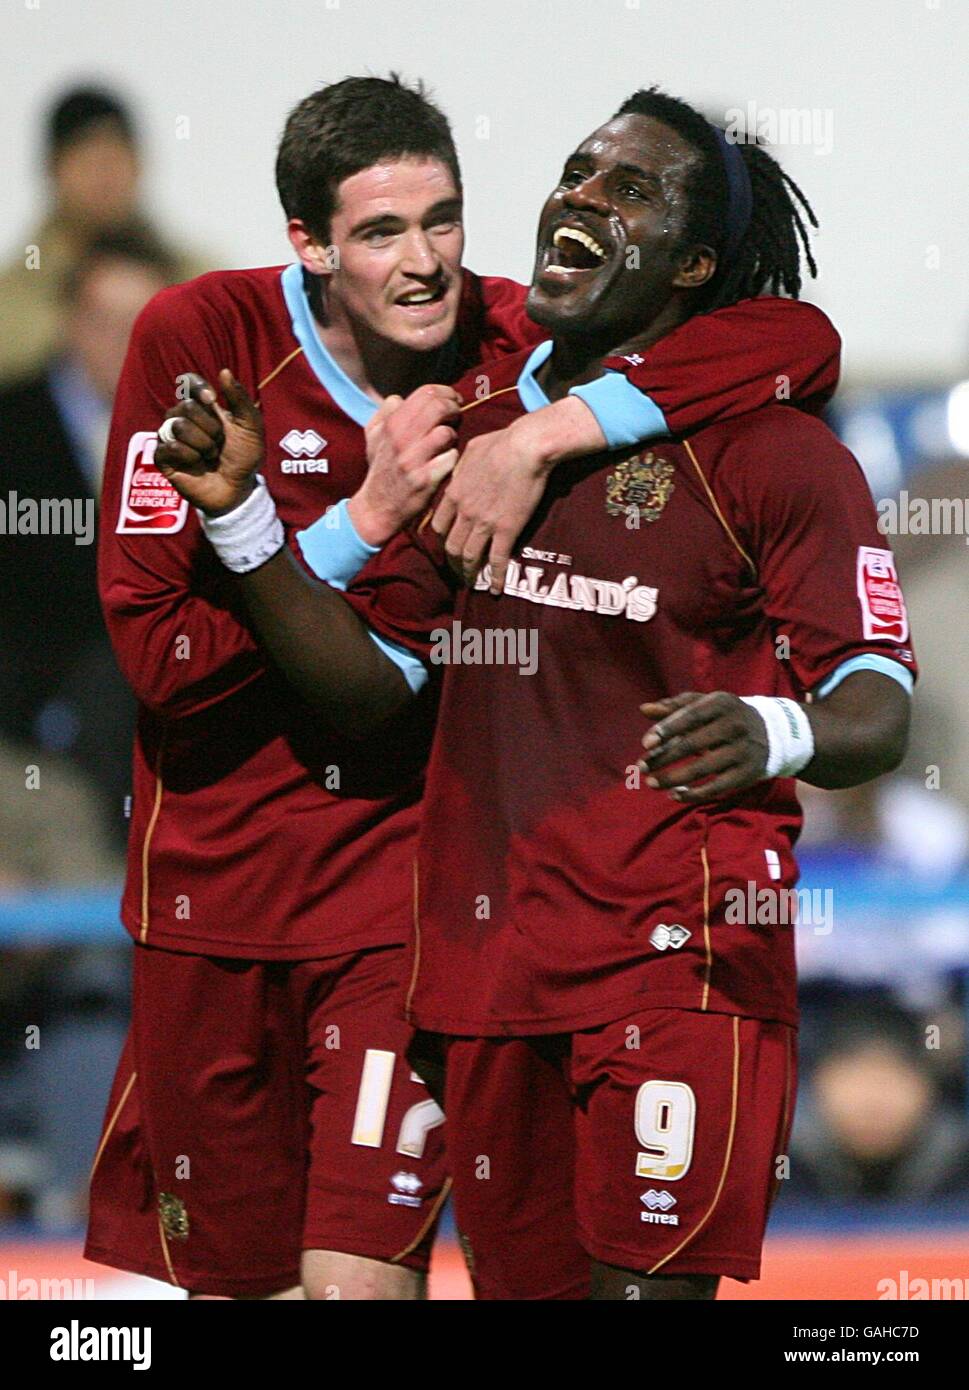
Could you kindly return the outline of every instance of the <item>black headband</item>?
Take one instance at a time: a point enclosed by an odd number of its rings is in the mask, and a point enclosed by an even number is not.
[[[750,225],[753,202],[752,188],[749,173],[738,144],[727,140],[724,132],[717,126],[711,125],[720,148],[728,191],[724,252],[724,262],[732,259],[740,245]]]

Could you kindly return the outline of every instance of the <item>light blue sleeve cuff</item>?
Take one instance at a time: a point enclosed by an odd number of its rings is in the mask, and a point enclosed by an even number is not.
[[[416,695],[428,681],[427,670],[419,658],[411,651],[402,645],[385,638],[368,627],[369,636],[385,656],[397,666],[404,676],[412,692]]]
[[[316,576],[338,590],[344,590],[372,556],[379,552],[380,547],[370,546],[359,537],[347,509],[348,499],[344,498],[304,530],[295,534],[305,561]]]
[[[379,552],[380,547],[371,546],[361,539],[347,510],[347,499],[343,499],[310,526],[296,535],[304,559],[315,575],[338,590],[345,590],[371,557]],[[381,652],[400,669],[413,693],[417,694],[427,682],[427,671],[418,657],[401,644],[388,640],[368,628],[369,635]]]
[[[622,373],[608,370],[603,376],[591,382],[572,388],[568,394],[579,396],[592,411],[604,433],[609,448],[613,449],[636,443],[652,436],[670,434],[662,411],[649,396],[635,387]]]
[[[850,658],[837,667],[816,690],[816,697],[821,699],[832,693],[845,678],[857,671],[868,670],[883,674],[896,681],[910,696],[914,687],[914,678],[910,670],[894,659],[873,653],[866,653]]]

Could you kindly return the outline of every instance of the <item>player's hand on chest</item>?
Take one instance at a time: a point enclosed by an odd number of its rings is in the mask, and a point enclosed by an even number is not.
[[[559,467],[553,476],[545,501],[514,550],[504,595],[496,601],[485,592],[489,576],[481,575],[464,611],[477,622],[538,624],[546,637],[582,647],[601,643],[604,628],[615,624],[649,642],[655,630],[669,627],[697,631],[732,621],[739,595],[752,584],[749,572],[683,461],[683,450],[676,445],[659,446]],[[530,605],[530,616],[515,616],[520,604]]]

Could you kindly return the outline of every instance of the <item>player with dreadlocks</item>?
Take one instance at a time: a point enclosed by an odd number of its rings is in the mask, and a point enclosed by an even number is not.
[[[685,312],[691,317],[769,293],[797,298],[801,284],[800,262],[802,249],[812,277],[817,273],[804,220],[816,227],[815,215],[798,187],[766,151],[751,143],[732,156],[724,133],[684,103],[653,89],[636,92],[616,115],[638,114],[666,121],[704,155],[687,174],[688,220],[680,230],[681,243],[705,245],[717,252],[717,268],[709,283],[694,291]],[[453,565],[473,580],[484,556],[490,556],[493,590],[500,593],[506,574],[506,559],[517,536],[509,527],[510,514],[528,517],[545,481],[535,481],[532,497],[524,496],[525,507],[514,510],[518,488],[509,477],[509,441],[500,434],[472,440],[462,471],[454,477],[435,517],[435,529],[444,534],[451,527],[446,546]],[[628,371],[640,356],[618,354],[604,364],[608,369]],[[806,383],[801,399],[808,408],[821,404]],[[726,217],[732,191],[735,205],[729,229]],[[753,407],[742,404],[738,413]]]
[[[805,220],[816,229],[816,215],[800,189],[766,150],[754,143],[729,145],[725,133],[683,102],[653,89],[635,93],[620,108],[616,116],[637,115],[659,119],[681,134],[702,155],[687,177],[685,189],[689,210],[680,233],[680,243],[708,245],[717,252],[717,270],[699,290],[692,312],[707,312],[762,293],[786,294],[796,299],[800,295],[802,251],[812,277],[817,275]]]
[[[325,709],[354,709],[359,727],[377,727],[437,669],[443,690],[425,794],[415,885],[415,935],[405,1013],[418,1031],[412,1056],[429,1077],[428,1057],[442,1057],[456,1216],[482,1298],[713,1298],[720,1277],[757,1278],[762,1238],[793,1111],[797,1012],[791,903],[800,817],[794,777],[825,788],[854,785],[894,768],[904,753],[914,666],[902,596],[861,469],[821,422],[790,406],[774,404],[643,449],[626,448],[560,466],[516,548],[500,597],[490,596],[487,571],[471,590],[457,587],[434,524],[415,525],[388,543],[343,596],[306,579],[285,549],[256,567],[234,560],[253,620],[289,677]],[[693,314],[769,288],[798,292],[809,207],[766,150],[733,144],[685,104],[654,91],[638,93],[573,152],[542,212],[528,311],[551,339],[489,370],[489,395],[479,400],[475,372],[461,382],[463,443],[496,431],[674,331]],[[252,411],[225,435],[235,469],[259,426]],[[224,555],[232,513],[208,527]],[[369,438],[374,451],[388,446],[385,422]],[[242,527],[250,554],[261,549],[250,522]],[[171,474],[190,497],[195,478]]]

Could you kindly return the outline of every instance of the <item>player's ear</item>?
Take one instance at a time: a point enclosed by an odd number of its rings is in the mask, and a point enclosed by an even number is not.
[[[313,274],[319,276],[329,275],[337,267],[334,262],[335,248],[325,243],[309,229],[302,219],[292,218],[287,225],[289,239],[302,265]]]
[[[675,288],[695,289],[708,282],[717,270],[717,254],[712,248],[704,244],[697,244],[687,249],[679,259],[678,267],[672,283]]]

